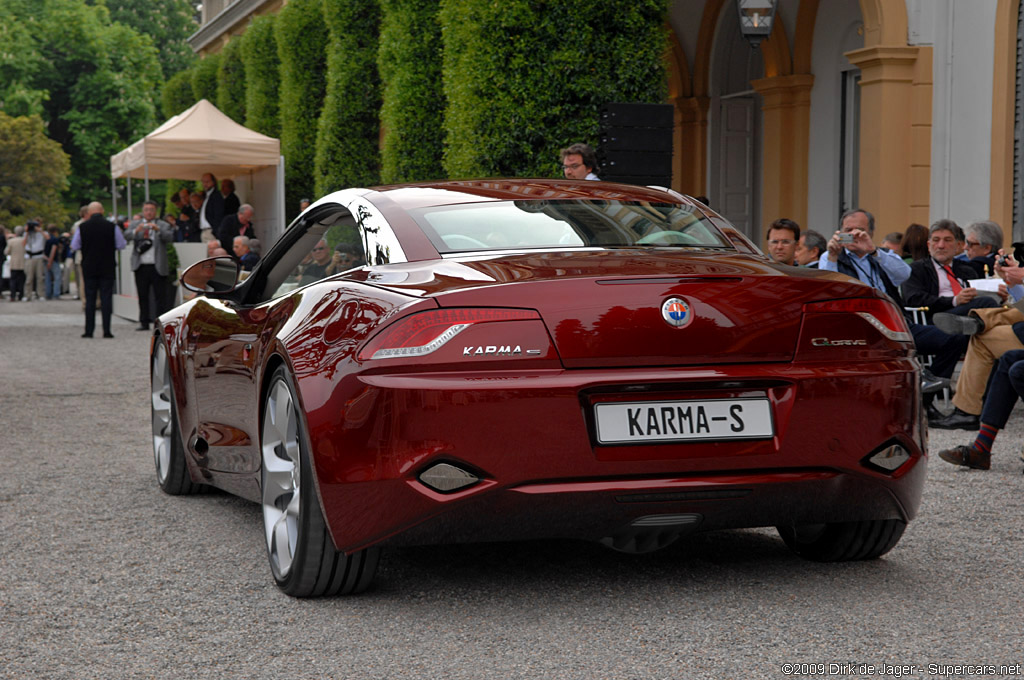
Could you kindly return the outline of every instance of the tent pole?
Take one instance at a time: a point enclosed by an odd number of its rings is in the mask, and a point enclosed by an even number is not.
[[[145,197],[145,201],[150,201],[149,185],[148,162],[147,160],[144,167],[145,179],[145,191],[144,193]]]
[[[126,199],[127,203],[126,209],[126,213],[129,220],[131,219],[132,209],[131,180],[131,176],[129,171],[127,178],[127,195]]]
[[[114,220],[110,220],[112,221],[116,220],[117,210],[117,190],[116,177],[112,177],[112,215],[114,216]]]

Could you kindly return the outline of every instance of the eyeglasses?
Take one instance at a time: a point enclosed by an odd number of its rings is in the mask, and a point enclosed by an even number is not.
[[[967,247],[977,247],[981,245],[980,242],[967,240],[965,243]]]
[[[771,240],[767,243],[771,246],[780,246],[778,245],[787,246],[792,245],[796,242],[791,239],[780,239],[776,240]]]
[[[574,170],[582,166],[584,164],[580,163],[579,163],[568,165],[564,164],[561,166],[564,170],[566,169],[570,170]]]
[[[319,247],[314,247],[313,251],[315,252],[318,251],[323,251],[328,249],[325,247],[321,247],[317,246]]]

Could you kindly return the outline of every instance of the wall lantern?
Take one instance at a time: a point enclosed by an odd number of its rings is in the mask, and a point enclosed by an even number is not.
[[[772,29],[776,8],[777,0],[737,0],[737,7],[739,14],[741,32],[753,48],[757,48],[762,40],[768,37]]]

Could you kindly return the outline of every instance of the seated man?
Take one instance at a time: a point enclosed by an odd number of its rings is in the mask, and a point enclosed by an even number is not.
[[[236,258],[241,264],[243,271],[252,271],[253,267],[258,263],[259,257],[250,251],[250,239],[246,236],[236,236],[233,241],[233,252]]]
[[[795,222],[785,218],[776,219],[768,228],[768,237],[769,254],[772,259],[781,264],[792,266],[796,263],[796,254],[797,245],[800,239],[800,226]]]
[[[993,367],[1002,355],[1009,351],[1024,349],[1024,313],[1015,307],[971,310],[970,316],[937,315],[936,321],[946,324],[970,338],[953,399],[954,411],[942,421],[931,424],[942,429],[976,429],[979,423],[978,418],[982,411],[984,396]],[[1019,283],[1024,271],[1013,258],[1008,257],[1008,266],[996,265],[996,273],[1009,284]]]
[[[927,319],[948,334],[952,329],[943,326],[941,319],[933,322],[933,314],[946,313],[965,315],[972,309],[998,306],[997,301],[989,296],[979,296],[978,291],[967,283],[969,279],[977,278],[974,268],[966,262],[954,259],[957,248],[957,225],[951,220],[939,220],[930,228],[928,246],[930,257],[916,261],[910,266],[910,277],[900,286],[905,304],[911,307],[927,308]],[[1000,296],[1005,300],[1006,294],[1004,286]]]
[[[981,414],[978,434],[974,442],[966,446],[962,445],[940,451],[938,456],[949,463],[975,469],[989,470],[992,445],[1000,429],[1004,428],[1018,398],[1024,395],[1024,350],[1011,350],[1001,356],[995,371],[992,375],[987,396]]]
[[[820,258],[827,248],[827,243],[824,237],[816,231],[812,230],[808,230],[800,236],[795,253],[797,265],[811,268],[818,268]]]
[[[967,259],[967,263],[975,269],[975,278],[984,278],[995,274],[995,261],[996,253],[1001,249],[1003,238],[1002,229],[993,221],[976,221],[968,225],[965,230],[965,243]]]

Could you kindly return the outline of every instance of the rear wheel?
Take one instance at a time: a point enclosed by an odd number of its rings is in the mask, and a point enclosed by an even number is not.
[[[336,550],[322,514],[315,487],[304,424],[293,387],[283,367],[279,367],[272,376],[264,406],[261,435],[262,463],[261,481],[264,529],[269,560],[275,581],[284,592],[295,597],[324,596],[359,593],[369,587],[375,574],[379,557],[379,548],[370,548],[347,555]]]
[[[173,495],[181,495],[198,493],[208,487],[203,484],[193,482],[190,477],[179,427],[167,353],[162,338],[157,338],[152,360],[151,389],[151,416],[155,465],[158,484],[164,492]]]
[[[898,543],[906,527],[906,522],[892,519],[810,525],[776,527],[778,532],[789,548],[798,555],[809,560],[825,562],[861,560],[874,559],[888,552]]]

